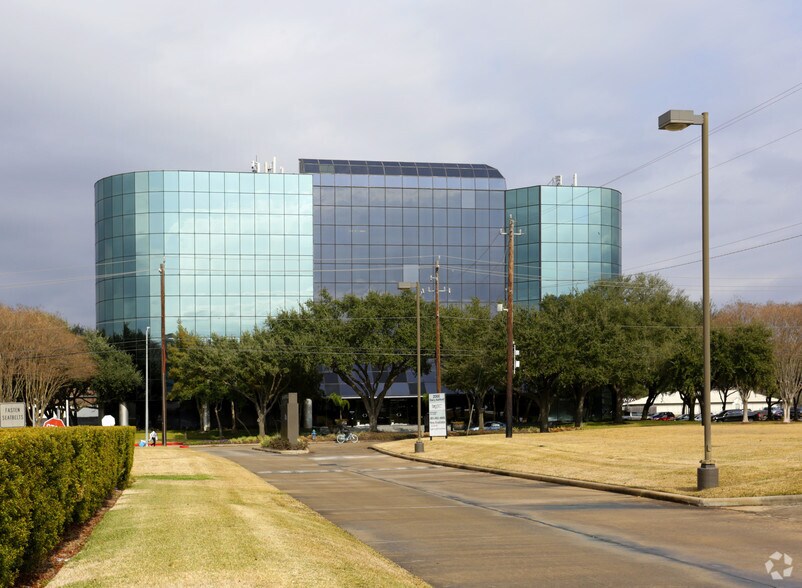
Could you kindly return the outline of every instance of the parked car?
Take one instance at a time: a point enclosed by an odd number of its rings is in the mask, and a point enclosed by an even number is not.
[[[484,430],[501,430],[506,428],[506,424],[502,422],[498,421],[486,421],[484,424]],[[470,431],[479,431],[479,427],[480,426],[476,425],[471,427]]]
[[[718,422],[728,422],[743,421],[743,409],[734,409],[732,410],[723,411],[715,415],[713,415],[712,420]],[[748,420],[757,420],[757,412],[753,411],[748,411]]]
[[[782,420],[784,417],[784,409],[781,407],[773,407],[773,419],[778,420]],[[796,407],[798,408],[790,407],[790,420],[796,420],[798,417],[798,413],[802,413],[802,407]]]
[[[650,417],[651,420],[657,420],[664,421],[675,420],[675,416],[673,412],[663,411],[665,412],[659,412]]]
[[[770,413],[767,407],[764,407],[754,412],[756,413],[756,419],[761,421],[768,420],[778,420],[782,418],[782,409],[778,407],[773,407]]]
[[[674,420],[679,421],[686,421],[690,420],[690,415],[686,413],[687,414],[683,414],[675,418]]]

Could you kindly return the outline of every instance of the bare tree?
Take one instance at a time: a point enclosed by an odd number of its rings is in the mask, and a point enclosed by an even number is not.
[[[31,421],[35,426],[61,389],[69,383],[91,377],[96,369],[95,362],[89,353],[84,339],[71,331],[65,321],[56,316],[37,309],[0,307],[0,326],[3,336],[0,340],[0,378],[2,391],[1,396],[12,400],[24,400]]]
[[[22,396],[19,379],[16,377],[19,370],[18,361],[20,341],[17,335],[24,331],[21,320],[20,313],[8,307],[0,305],[0,402],[12,402],[21,400]]]

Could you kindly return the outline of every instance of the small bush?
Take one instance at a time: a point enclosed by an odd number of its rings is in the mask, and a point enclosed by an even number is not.
[[[242,437],[235,437],[230,439],[229,442],[232,444],[242,444],[259,443],[259,439],[258,436],[244,436]]]
[[[304,450],[308,448],[308,443],[307,439],[302,437],[298,438],[294,446],[289,440],[285,440],[280,436],[265,437],[261,442],[262,447],[274,450]]]
[[[34,569],[59,542],[67,526],[88,520],[115,488],[123,488],[128,484],[133,463],[135,431],[132,427],[73,427],[69,428],[31,428],[0,431],[0,586],[11,586],[20,571]]]

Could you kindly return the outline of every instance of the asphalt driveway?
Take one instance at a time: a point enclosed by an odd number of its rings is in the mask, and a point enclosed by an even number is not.
[[[789,574],[785,554],[802,565],[802,531],[795,510],[774,517],[761,513],[691,507],[609,493],[422,464],[377,453],[363,443],[342,445],[314,443],[308,455],[282,455],[257,451],[250,447],[219,447],[202,449],[235,461],[307,505],[413,573],[437,586],[802,586],[802,569],[792,569],[789,576],[774,580],[770,572]]]

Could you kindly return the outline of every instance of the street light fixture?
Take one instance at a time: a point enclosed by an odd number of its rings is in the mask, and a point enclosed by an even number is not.
[[[415,453],[424,453],[424,445],[422,439],[422,434],[421,397],[421,337],[420,314],[420,286],[419,282],[398,282],[398,290],[411,290],[414,286],[416,294],[416,318],[417,340],[417,439],[415,445]]]
[[[702,238],[703,334],[704,370],[703,381],[703,412],[702,416],[704,431],[704,457],[697,471],[697,489],[701,490],[718,487],[718,471],[712,456],[712,441],[710,401],[711,385],[711,335],[710,328],[711,320],[709,278],[709,172],[708,146],[709,124],[707,111],[697,116],[692,110],[670,110],[658,117],[658,126],[660,130],[678,131],[693,125],[702,125],[702,141]]]

